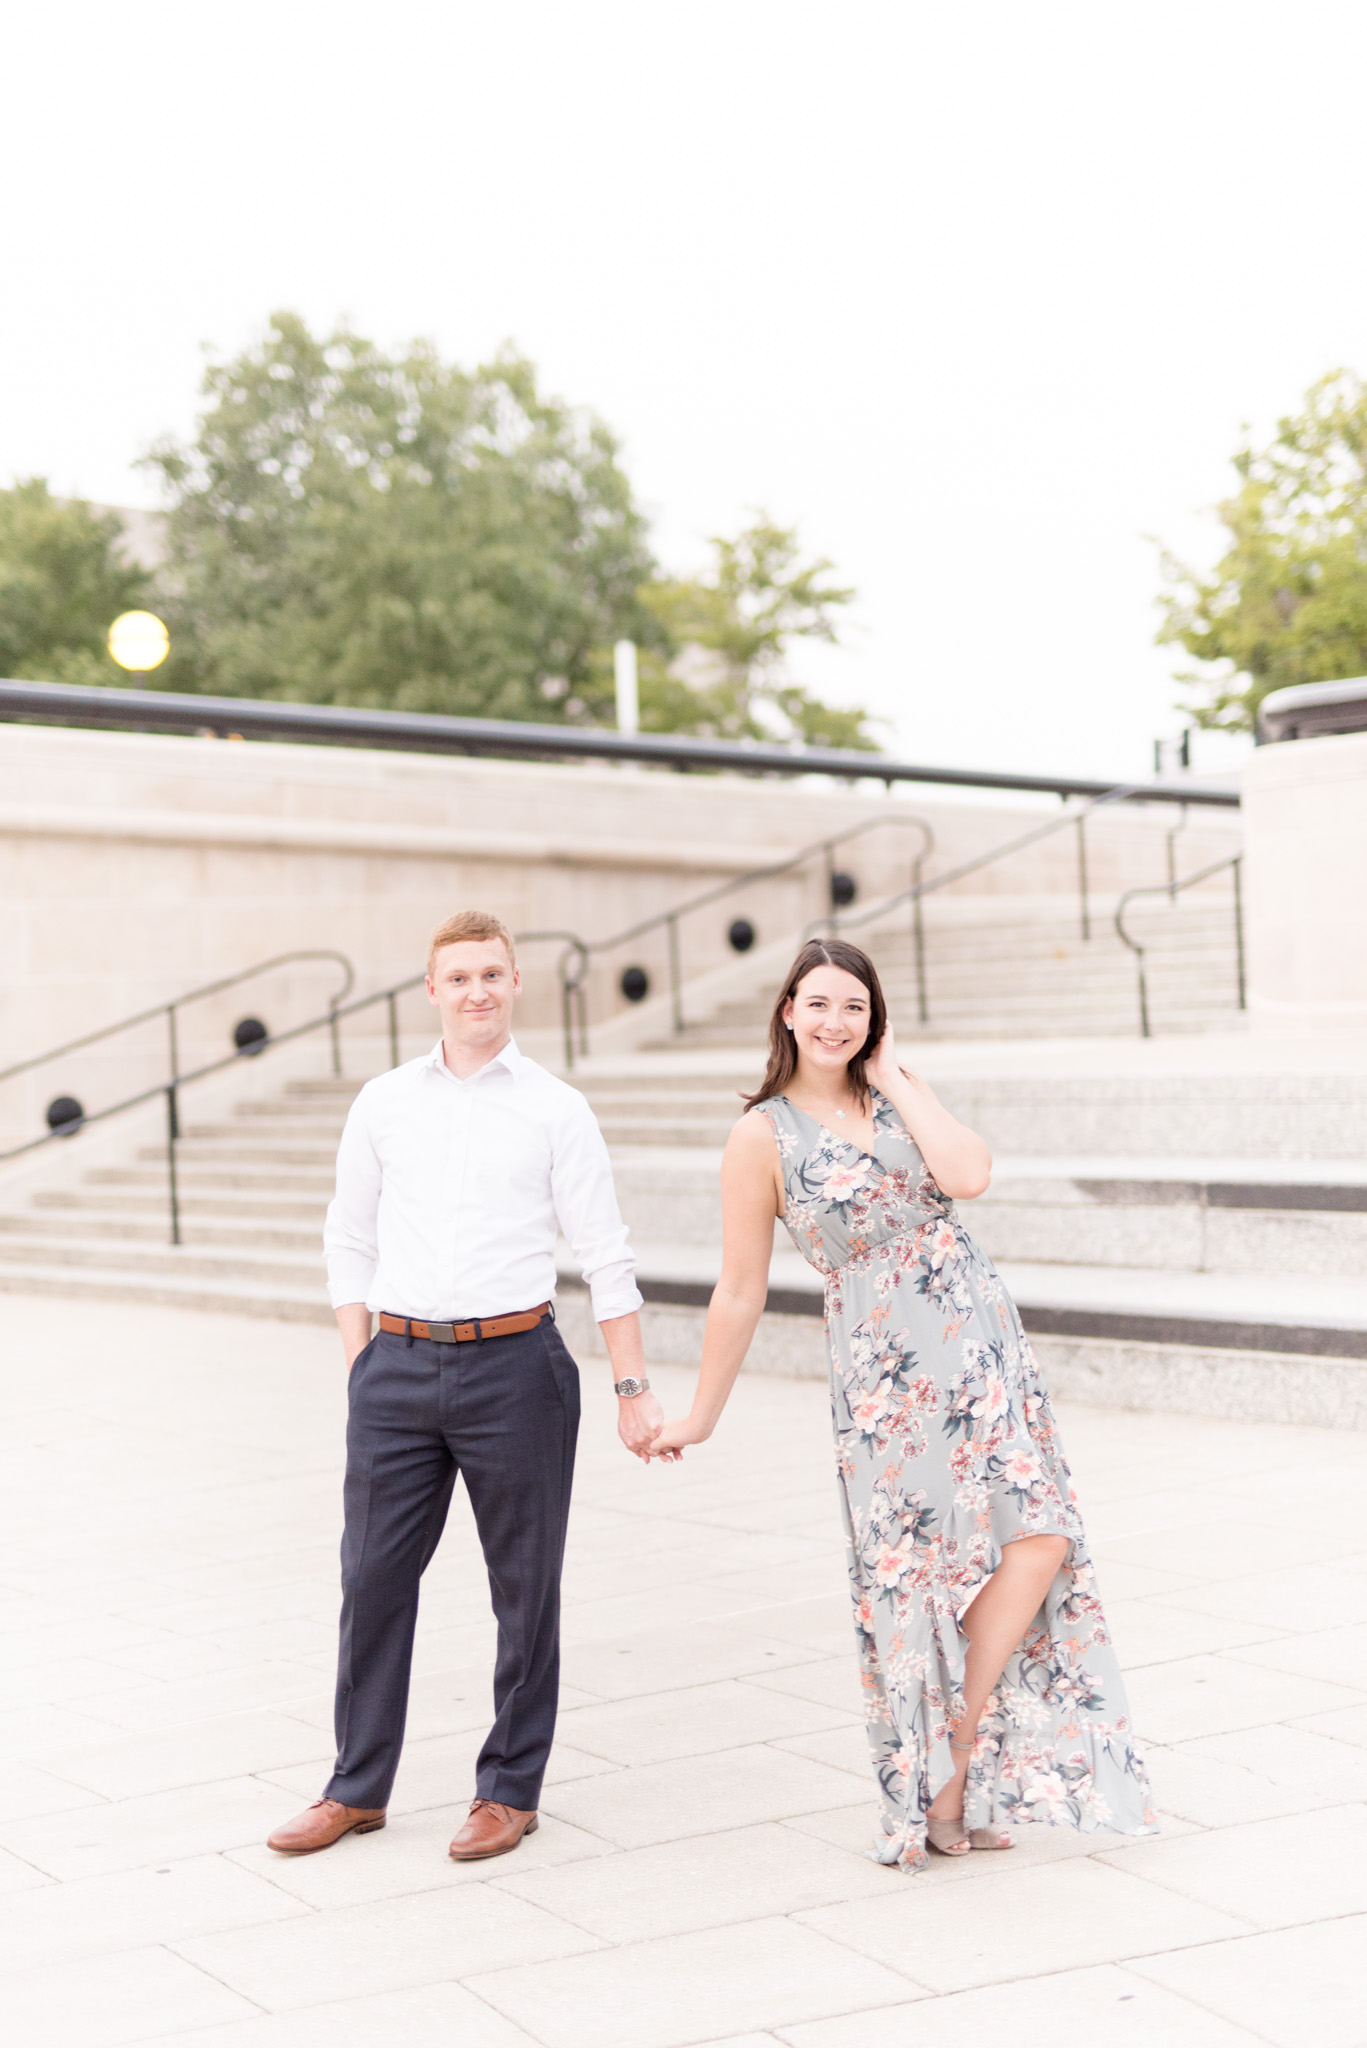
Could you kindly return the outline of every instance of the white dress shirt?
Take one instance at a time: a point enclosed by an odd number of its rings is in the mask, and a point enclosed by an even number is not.
[[[525,1311],[555,1296],[557,1219],[591,1290],[594,1316],[600,1321],[628,1314],[642,1305],[626,1228],[619,1213],[605,1141],[584,1095],[521,1054],[511,1039],[498,1055],[465,1081],[449,1071],[440,1039],[432,1052],[369,1081],[355,1097],[338,1152],[336,1194],[328,1210],[324,1240],[332,1305],[363,1302],[371,1309],[429,1321],[463,1320]]]

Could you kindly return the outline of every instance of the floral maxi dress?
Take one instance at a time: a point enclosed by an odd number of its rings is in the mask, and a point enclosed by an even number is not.
[[[874,1091],[875,1153],[841,1139],[780,1095],[758,1106],[774,1128],[784,1177],[786,1227],[802,1254],[823,1273],[833,1416],[852,1596],[872,1756],[883,1799],[882,1835],[870,1855],[914,1870],[925,1863],[926,1808],[952,1774],[949,1735],[963,1710],[964,1612],[1013,1539],[1038,1534],[1064,1535],[1072,1548],[983,1713],[968,1774],[964,1817],[968,1827],[1041,1819],[1086,1830],[1151,1831],[1155,1816],[1051,1406],[1018,1314],[991,1262],[959,1222],[890,1102]]]

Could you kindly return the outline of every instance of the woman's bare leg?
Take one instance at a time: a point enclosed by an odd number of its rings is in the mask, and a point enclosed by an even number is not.
[[[1005,1546],[999,1566],[972,1600],[962,1623],[969,1645],[965,1660],[964,1713],[952,1735],[953,1778],[938,1792],[929,1809],[931,1817],[956,1819],[962,1816],[966,1775],[980,1716],[1011,1655],[1018,1647],[1071,1546],[1067,1537],[1043,1535],[1016,1539]]]

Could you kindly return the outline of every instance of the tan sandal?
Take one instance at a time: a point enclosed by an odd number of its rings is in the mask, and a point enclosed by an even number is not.
[[[927,1816],[927,1846],[941,1854],[955,1857],[967,1855],[970,1851],[972,1844],[961,1815],[956,1818],[941,1818]]]
[[[980,1827],[965,1831],[962,1814],[955,1819],[927,1818],[927,1838],[929,1846],[946,1855],[964,1855],[972,1850],[999,1852],[1014,1848],[1014,1841],[1006,1829]],[[961,1754],[972,1754],[977,1742],[967,1744],[955,1743],[951,1737],[949,1747]]]

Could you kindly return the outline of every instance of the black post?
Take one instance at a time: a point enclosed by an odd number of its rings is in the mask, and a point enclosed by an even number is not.
[[[1081,936],[1084,941],[1090,941],[1090,929],[1085,834],[1085,814],[1077,817],[1078,865],[1081,918]]]
[[[680,1034],[684,1027],[682,1001],[680,956],[677,918],[672,916],[667,921],[668,950],[673,1026],[674,1034]]]
[[[336,1003],[334,999],[329,1006],[329,1027],[331,1047],[332,1072],[334,1077],[340,1077],[342,1072],[339,1028]]]
[[[396,994],[394,990],[389,990],[386,999],[387,1003],[391,1058],[391,1068],[396,1068],[400,1062]]]
[[[923,921],[921,894],[921,874],[924,852],[913,861],[913,937],[919,1023],[924,1026],[928,1021],[928,1009],[925,970]]]
[[[178,1044],[176,1014],[176,1004],[172,1003],[167,1006],[170,1072],[170,1080],[173,1086],[179,1081],[178,1055]]]
[[[178,1097],[177,1085],[174,1081],[166,1088],[167,1120],[167,1146],[171,1233],[171,1245],[177,1247],[181,1246],[180,1216],[179,1212],[176,1147],[179,1138]]]
[[[1138,979],[1141,1021],[1141,1034],[1146,1040],[1152,1036],[1149,1012],[1145,963],[1145,954],[1143,948],[1136,948],[1138,956]]]
[[[1235,856],[1232,863],[1233,872],[1238,991],[1238,1006],[1241,1011],[1247,1010],[1245,949],[1242,904],[1241,873],[1242,856]]]
[[[559,967],[561,995],[562,1030],[566,1072],[573,1070],[575,1053],[573,1022],[573,988],[567,972],[565,961],[562,957]]]

